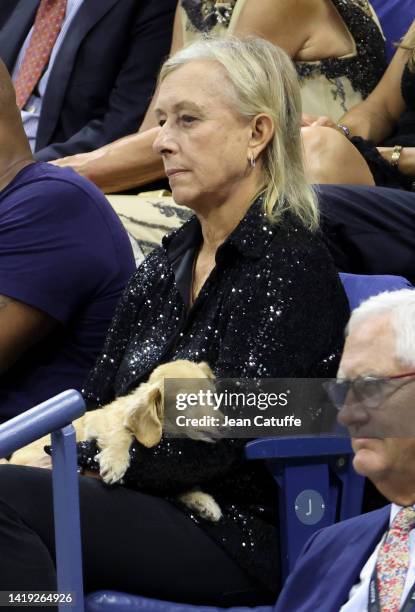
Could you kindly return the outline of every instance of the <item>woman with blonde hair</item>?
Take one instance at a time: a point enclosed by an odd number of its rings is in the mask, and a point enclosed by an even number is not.
[[[257,39],[244,42],[233,38],[195,43],[169,59],[162,68],[155,112],[160,129],[153,147],[161,157],[175,199],[196,213],[185,225],[165,238],[162,246],[152,252],[133,276],[119,304],[102,353],[85,386],[84,394],[91,407],[104,405],[144,382],[159,364],[182,359],[207,362],[218,378],[322,377],[335,375],[343,342],[343,331],[349,313],[346,298],[330,257],[319,236],[315,197],[304,176],[300,132],[301,101],[296,74],[289,57],[270,43]],[[79,465],[89,471],[80,478],[81,517],[86,591],[108,588],[174,601],[226,606],[273,603],[279,591],[279,544],[275,483],[263,463],[244,460],[244,438],[222,438],[215,443],[163,437],[158,445],[147,449],[135,440],[130,449],[131,462],[122,486],[108,487],[100,480],[96,441],[79,443]],[[0,466],[0,590],[55,590],[56,580],[53,559],[50,476],[47,470],[9,465]],[[177,501],[177,495],[199,486],[216,500],[223,516],[216,522],[205,520]]]
[[[230,0],[226,2],[211,0],[178,0],[173,32],[171,56],[187,44],[208,35],[217,38],[233,35],[239,37],[254,36],[263,38],[284,49],[294,61],[299,79],[304,112],[332,116],[337,120],[347,110],[365,98],[375,87],[387,66],[383,39],[378,20],[368,0]],[[71,156],[52,162],[62,166],[69,166],[92,181],[106,193],[119,193],[127,189],[141,187],[164,177],[160,160],[152,154],[151,147],[158,130],[155,123],[152,103],[138,132],[91,152]]]

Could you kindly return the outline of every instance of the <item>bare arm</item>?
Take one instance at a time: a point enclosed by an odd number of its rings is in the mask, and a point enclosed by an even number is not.
[[[340,122],[348,126],[352,134],[371,140],[376,144],[380,143],[391,135],[398,119],[405,109],[405,104],[401,92],[401,82],[404,69],[410,57],[410,51],[399,48],[387,70],[375,90],[369,95],[367,99],[353,108],[341,118]],[[409,30],[408,35],[415,32],[415,21]]]
[[[252,35],[261,37],[284,49],[292,59],[298,62],[303,61],[316,61],[326,58],[340,57],[353,52],[354,46],[351,34],[347,26],[332,3],[327,0],[246,0],[239,12],[237,3],[235,10],[236,23],[231,33],[240,36]]]
[[[154,128],[141,133],[137,133],[123,138],[111,144],[90,153],[76,155],[56,160],[54,164],[63,167],[70,167],[93,182],[105,193],[114,193],[141,186],[147,183],[165,177],[160,157],[153,152],[152,146],[159,128]]]
[[[403,147],[399,160],[398,167],[402,173],[411,177],[415,177],[415,147]],[[393,147],[378,147],[378,150],[383,157],[388,161],[391,162],[393,150]]]
[[[318,6],[322,2],[319,0],[253,0],[246,2],[240,14],[236,25],[233,34],[240,37],[252,35],[261,37],[283,48],[292,58],[296,58],[297,54],[307,43],[318,19]]]
[[[6,296],[0,295],[0,374],[2,374],[15,363],[24,352],[52,331],[57,324],[56,320],[39,310]]]
[[[398,166],[400,171],[405,174],[411,176],[415,176],[415,147],[405,147],[402,151]]]
[[[54,164],[63,167],[69,166],[92,181],[105,193],[112,193],[143,185],[147,183],[165,177],[160,156],[153,152],[152,146],[158,132],[157,124],[153,111],[157,94],[156,90],[145,116],[138,133],[125,137],[89,153],[82,154],[66,157],[55,161]],[[174,53],[183,46],[182,26],[180,17],[179,6],[177,6],[174,24],[172,42],[170,54]]]

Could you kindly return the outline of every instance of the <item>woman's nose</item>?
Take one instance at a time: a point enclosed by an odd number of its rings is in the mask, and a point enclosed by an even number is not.
[[[172,136],[171,130],[165,124],[159,128],[159,131],[153,144],[153,148],[154,152],[162,156],[174,152],[177,146]]]

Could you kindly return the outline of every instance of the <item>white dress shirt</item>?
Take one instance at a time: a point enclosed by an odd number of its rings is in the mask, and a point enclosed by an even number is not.
[[[76,14],[85,0],[67,0],[67,4],[65,16],[62,26],[54,45],[48,65],[37,85],[33,93],[28,100],[24,108],[21,112],[22,121],[32,152],[35,152],[36,139],[40,115],[41,115],[42,101],[57,54],[63,42],[67,32]],[[12,79],[15,80],[23,60],[25,52],[29,44],[34,28],[32,26],[25,40],[17,58],[15,65],[12,72]]]
[[[379,549],[387,533],[385,533],[366,563],[362,569],[359,578],[359,582],[354,585],[350,591],[348,601],[340,608],[339,612],[367,612],[369,588],[370,581],[374,570]],[[409,540],[410,562],[401,599],[401,605],[403,604],[411,588],[415,581],[415,528],[409,533]],[[389,524],[391,525],[395,517],[402,507],[392,503]]]

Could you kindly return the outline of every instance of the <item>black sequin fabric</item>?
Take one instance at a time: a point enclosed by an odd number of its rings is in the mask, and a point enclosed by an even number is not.
[[[207,34],[219,23],[227,27],[231,18],[234,5],[236,4],[235,0],[230,1],[222,4],[224,8],[218,7],[215,0],[180,0],[180,5],[187,14],[189,21],[189,26],[195,31]]]
[[[151,253],[136,272],[126,289],[119,304],[102,353],[82,392],[91,407],[106,404],[115,397],[126,393],[148,378],[151,371],[160,363],[178,359],[208,362],[218,377],[237,378],[272,377],[322,377],[335,375],[343,342],[343,332],[348,316],[347,300],[330,256],[319,235],[309,232],[288,213],[278,225],[271,225],[265,216],[260,198],[251,207],[242,221],[217,251],[216,265],[190,310],[188,303],[193,259],[202,239],[199,221],[194,217],[163,240],[163,245]],[[269,594],[270,601],[276,596],[279,559],[275,485],[263,463],[244,461],[244,440],[222,439],[214,445],[188,439],[163,439],[158,446],[148,449],[136,442],[131,447],[131,464],[125,476],[125,485],[174,500],[175,495],[197,485],[213,495],[221,507],[224,517],[217,523],[210,523],[196,516],[183,506],[178,505],[230,554]],[[79,464],[97,470],[95,456],[98,450],[94,442],[79,443]]]
[[[303,79],[317,73],[324,74],[328,80],[333,83],[333,96],[340,99],[345,112],[348,110],[345,105],[345,95],[340,77],[344,76],[348,77],[355,91],[360,92],[364,99],[371,93],[379,81],[387,67],[385,48],[383,37],[377,25],[367,11],[355,0],[331,0],[345,23],[356,45],[356,54],[351,57],[325,59],[317,62],[297,62],[296,66],[299,76]]]
[[[350,81],[353,88],[366,98],[375,87],[386,69],[387,65],[384,40],[380,30],[370,14],[365,0],[331,0],[339,13],[350,33],[356,45],[356,54],[351,57],[326,59],[314,62],[296,62],[296,68],[300,79],[305,79],[317,73],[322,74],[333,84],[332,92],[334,99],[339,99],[345,113],[348,110],[346,106],[346,96],[341,77],[346,76]],[[180,4],[187,15],[192,30],[208,34],[217,23],[214,0],[181,0]]]

